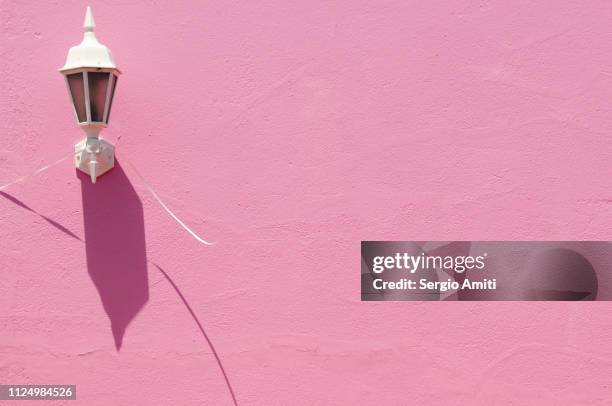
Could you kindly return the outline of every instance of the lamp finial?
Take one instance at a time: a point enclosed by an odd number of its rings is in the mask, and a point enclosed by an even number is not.
[[[95,22],[93,16],[92,10],[90,6],[88,6],[86,10],[86,13],[84,23],[84,27],[86,32],[90,32],[94,31],[95,26]]]

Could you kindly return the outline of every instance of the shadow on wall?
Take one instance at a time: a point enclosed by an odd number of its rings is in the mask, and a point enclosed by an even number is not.
[[[82,242],[81,238],[59,223],[33,209],[17,198],[5,192],[0,191],[0,196],[10,201],[20,207],[37,215],[43,219],[48,223],[60,231],[73,238]]]
[[[87,174],[77,171],[81,183],[87,264],[88,272],[99,293],[104,309],[109,318],[116,349],[120,350],[126,328],[146,303],[149,297],[143,209],[140,199],[125,174],[119,162],[115,162],[115,167],[98,180],[94,186]]]

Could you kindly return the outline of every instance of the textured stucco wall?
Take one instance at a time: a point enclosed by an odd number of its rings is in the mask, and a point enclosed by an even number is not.
[[[109,127],[103,132],[152,184],[172,208],[199,233],[216,242],[211,248],[198,244],[160,209],[126,161],[91,187],[67,162],[7,190],[0,198],[0,383],[77,383],[79,405],[227,405],[232,400],[194,316],[217,348],[240,405],[386,404],[478,405],[609,404],[612,394],[612,331],[608,303],[360,303],[359,298],[359,240],[364,239],[610,239],[612,223],[611,161],[612,5],[609,1],[392,1],[288,2],[108,1],[92,1],[99,39],[111,48],[123,72]],[[80,42],[85,2],[1,0],[0,7],[0,185],[67,154],[82,135],[74,123],[63,79],[58,72],[69,46]],[[162,271],[174,282],[185,303]]]

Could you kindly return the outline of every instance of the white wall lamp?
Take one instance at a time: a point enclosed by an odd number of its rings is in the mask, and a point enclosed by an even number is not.
[[[96,179],[114,167],[114,147],[111,143],[99,138],[100,131],[108,125],[110,113],[118,77],[121,73],[116,67],[110,50],[104,45],[99,43],[94,33],[95,24],[92,13],[91,8],[87,7],[84,25],[85,32],[82,42],[78,45],[70,48],[65,65],[59,70],[65,77],[78,125],[85,131],[87,137],[75,145],[75,164],[76,168],[90,175],[92,182],[96,184]]]

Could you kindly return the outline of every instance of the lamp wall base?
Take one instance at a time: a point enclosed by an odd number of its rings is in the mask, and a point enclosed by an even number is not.
[[[82,140],[75,145],[75,167],[90,176],[92,183],[96,183],[97,178],[107,172],[114,167],[114,146],[105,140],[94,137],[89,137]]]

